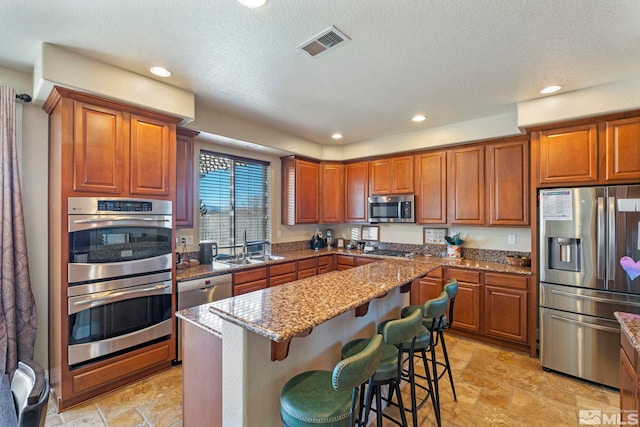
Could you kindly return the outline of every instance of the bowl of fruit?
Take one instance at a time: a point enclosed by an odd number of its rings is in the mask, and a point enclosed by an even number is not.
[[[531,264],[531,259],[526,256],[516,255],[509,255],[505,257],[509,265],[529,267]]]

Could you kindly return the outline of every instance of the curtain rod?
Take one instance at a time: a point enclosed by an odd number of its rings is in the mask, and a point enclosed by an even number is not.
[[[30,95],[26,94],[16,94],[16,99],[17,99],[26,103],[32,102],[31,101],[32,99]]]

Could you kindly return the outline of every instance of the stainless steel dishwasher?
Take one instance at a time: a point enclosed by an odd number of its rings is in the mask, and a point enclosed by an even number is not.
[[[227,298],[232,296],[232,273],[224,274],[197,279],[177,282],[177,309],[181,310]],[[181,362],[182,358],[181,327],[181,320],[177,318],[177,357],[176,362]]]

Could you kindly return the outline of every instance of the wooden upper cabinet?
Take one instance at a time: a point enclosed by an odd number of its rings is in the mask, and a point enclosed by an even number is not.
[[[282,215],[281,222],[285,225],[290,225],[306,223],[319,223],[319,202],[320,180],[320,168],[319,164],[290,157],[281,159],[282,165]]]
[[[200,133],[189,129],[179,128],[176,131],[176,201],[175,205],[176,209],[175,223],[177,228],[189,228],[193,227],[194,210],[194,138]]]
[[[368,177],[368,162],[353,163],[346,164],[344,168],[345,185],[344,198],[344,222],[366,222],[368,218],[367,210],[368,200],[368,186],[369,182]]]
[[[605,133],[604,137],[605,145],[605,181],[633,181],[637,182],[640,178],[640,116],[631,118],[609,121],[604,123]]]
[[[416,155],[415,160],[415,169],[416,211],[416,222],[424,224],[443,224],[447,223],[447,151],[437,151]]]
[[[414,193],[414,163],[413,156],[397,157],[370,161],[369,194],[389,194]]]
[[[125,142],[128,138],[128,124],[125,120],[124,113],[117,110],[93,105],[81,102],[75,102],[74,107],[73,156],[73,191],[121,194],[124,190],[123,184],[125,177],[123,176],[124,166],[126,162]]]
[[[321,163],[320,168],[321,179],[320,204],[320,222],[324,224],[342,223],[344,215],[344,165],[339,163]]]
[[[175,156],[171,156],[175,151],[175,129],[163,122],[132,114],[131,118],[130,161],[130,194],[140,195],[169,196],[171,189],[171,177],[175,175]]]
[[[594,123],[557,129],[534,132],[532,137],[538,147],[539,169],[538,183],[558,185],[598,183],[598,150],[597,125]]]
[[[489,191],[489,225],[529,225],[530,218],[529,205],[529,142],[521,141],[497,143],[487,145],[486,158],[488,187]]]
[[[485,221],[485,180],[484,145],[449,150],[449,190],[448,207],[450,224],[466,224],[483,225]]]

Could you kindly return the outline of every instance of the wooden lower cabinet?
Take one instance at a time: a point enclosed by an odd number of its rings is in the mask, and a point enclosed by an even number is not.
[[[347,270],[356,266],[355,258],[354,256],[346,255],[336,255],[336,269],[339,271]]]
[[[480,332],[480,312],[481,306],[480,301],[481,291],[480,272],[471,270],[453,269],[447,269],[447,282],[452,278],[457,280],[459,285],[458,294],[455,300],[454,311],[454,318],[452,327],[476,332]]]
[[[233,273],[233,296],[235,296],[267,288],[267,267],[260,267]]]
[[[334,270],[335,268],[334,255],[325,255],[318,257],[318,274],[322,274],[327,273]]]
[[[423,304],[427,301],[438,297],[442,291],[444,282],[443,275],[443,269],[438,269],[431,272],[425,277],[413,280],[411,290],[410,301],[411,305],[418,305]]]
[[[298,261],[298,269],[297,278],[302,279],[315,276],[319,273],[317,273],[318,267],[317,269],[318,259],[315,257],[311,258]]]
[[[360,266],[365,265],[379,261],[381,260],[376,258],[356,257],[356,266]]]
[[[621,330],[620,368],[620,408],[622,412],[622,421],[635,425],[638,421],[640,405],[639,399],[640,397],[640,384],[638,376],[639,364],[639,356],[638,352],[631,343],[625,332]]]
[[[291,282],[297,280],[297,265],[296,261],[292,261],[283,263],[269,266],[269,287],[271,287]]]
[[[528,294],[526,277],[514,277],[513,275],[485,273],[485,296],[484,303],[485,325],[485,332],[490,335],[515,341],[527,343],[527,308]]]

